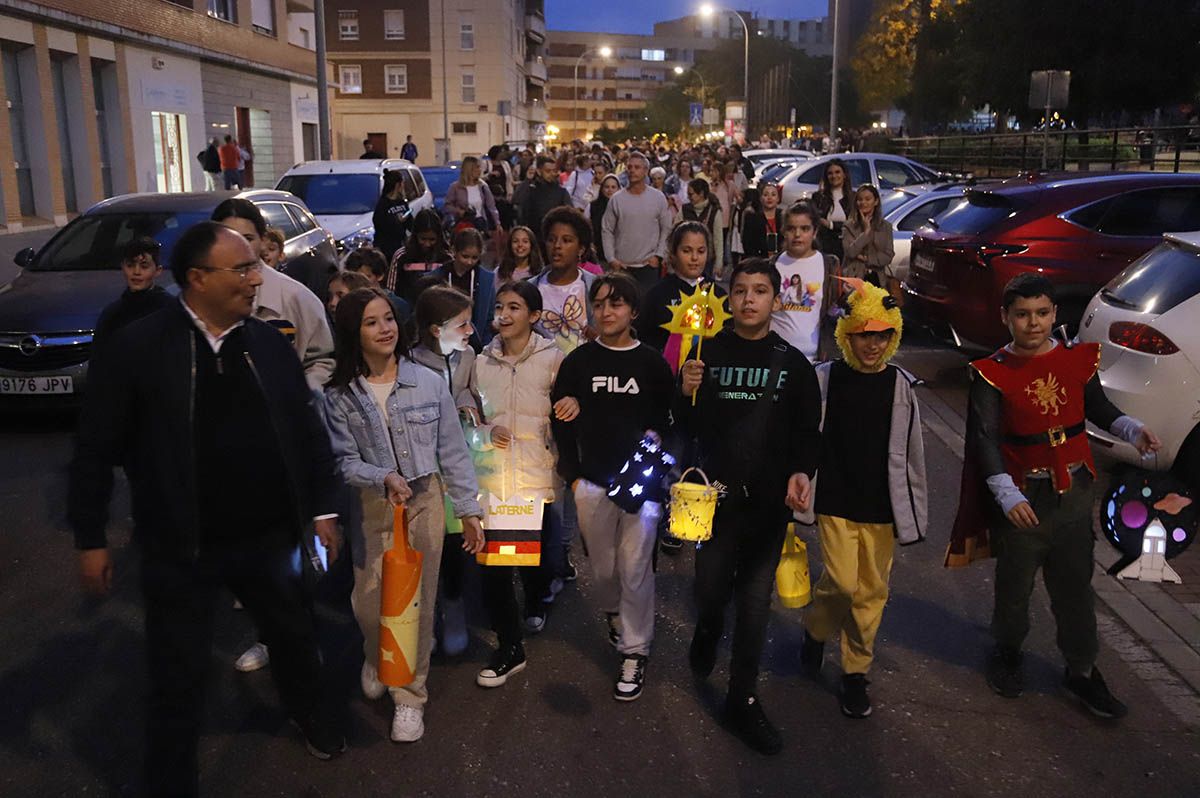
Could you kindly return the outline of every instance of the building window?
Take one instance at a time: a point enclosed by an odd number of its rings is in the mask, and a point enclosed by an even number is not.
[[[461,78],[461,102],[465,104],[472,104],[476,103],[475,76],[473,72],[463,72]]]
[[[339,39],[343,41],[355,41],[359,40],[359,25],[358,12],[355,10],[338,11]]]
[[[341,94],[362,94],[362,73],[360,65],[339,65],[339,81]]]
[[[469,122],[452,122],[452,134],[473,135],[477,133],[477,123],[473,121]]]
[[[207,0],[207,14],[211,17],[233,23],[237,22],[236,0]]]
[[[305,28],[299,28],[299,37],[301,46],[306,49],[313,49],[311,42],[311,35],[309,30]]]
[[[384,36],[385,40],[403,40],[406,38],[405,27],[405,19],[403,10],[384,10]]]
[[[641,49],[641,60],[648,61],[666,61],[666,52],[662,49]]]
[[[407,93],[407,65],[402,64],[400,65],[385,65],[384,69],[385,75],[385,92],[391,94],[403,94]]]
[[[460,49],[466,51],[470,51],[475,49],[475,33],[473,23],[469,22],[464,22],[460,24]]]
[[[252,0],[251,7],[251,20],[253,29],[260,33],[273,35],[275,30],[275,17],[274,0]]]

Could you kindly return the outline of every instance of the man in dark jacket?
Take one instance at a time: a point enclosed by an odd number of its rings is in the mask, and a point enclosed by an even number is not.
[[[519,206],[521,223],[535,230],[541,230],[544,217],[555,207],[572,205],[570,195],[559,183],[557,167],[554,159],[544,155],[537,158],[537,175],[523,196]]]
[[[198,788],[197,747],[203,713],[203,691],[211,655],[214,607],[225,583],[253,616],[272,652],[273,676],[288,711],[315,757],[328,759],[345,749],[344,737],[327,721],[319,694],[321,670],[315,634],[295,559],[302,531],[313,529],[334,558],[339,544],[336,522],[337,476],[329,442],[295,352],[278,330],[252,317],[261,264],[242,236],[216,223],[203,222],[186,231],[175,245],[171,270],[182,291],[181,301],[118,331],[110,340],[100,367],[91,374],[70,474],[68,509],[85,588],[101,595],[111,590],[113,568],[105,532],[114,465],[123,465],[130,481],[136,541],[141,551],[150,685],[147,718],[147,793],[193,796]]]
[[[197,155],[205,174],[207,191],[218,190],[218,181],[221,176],[221,166],[218,148],[219,141],[215,136],[209,143],[207,148]]]

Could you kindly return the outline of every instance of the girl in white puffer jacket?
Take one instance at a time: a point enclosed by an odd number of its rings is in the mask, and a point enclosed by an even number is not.
[[[578,402],[567,396],[551,408],[550,393],[564,355],[553,342],[532,331],[542,309],[540,291],[527,281],[505,283],[497,292],[494,318],[497,334],[475,361],[475,375],[486,421],[469,435],[483,501],[522,502],[549,505],[556,493],[555,454],[550,427],[551,412],[566,422],[578,415]],[[500,646],[476,678],[482,687],[497,687],[525,666],[522,630],[511,565],[486,565],[483,570],[484,599]],[[525,594],[525,627],[532,632],[542,631],[547,610],[542,600],[549,592],[550,568],[543,566],[519,567]],[[543,564],[554,518],[549,506],[544,506],[541,536]]]

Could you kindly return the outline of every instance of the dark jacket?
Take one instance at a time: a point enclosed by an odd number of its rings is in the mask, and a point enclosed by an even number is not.
[[[67,517],[79,549],[105,548],[113,466],[123,465],[130,481],[136,540],[147,554],[189,560],[198,556],[200,540],[194,437],[197,342],[194,324],[181,303],[176,303],[120,330],[113,337],[102,367],[91,373],[69,475]],[[286,471],[297,536],[317,515],[336,514],[339,483],[328,436],[298,358],[287,339],[267,323],[249,317],[241,330],[247,358],[263,394]]]
[[[783,250],[782,242],[783,238],[784,218],[783,212],[778,207],[775,211],[775,236],[773,242],[769,241],[766,216],[762,214],[745,214],[742,234],[743,251],[745,256],[772,257]]]
[[[567,191],[557,181],[548,183],[536,177],[532,182],[522,199],[519,209],[521,223],[532,228],[540,237],[542,221],[548,212],[555,207],[564,206],[572,206],[572,201]]]
[[[208,147],[197,156],[202,166],[203,171],[210,173],[217,174],[221,172],[220,156],[217,147],[210,143]]]
[[[97,322],[93,336],[91,359],[96,359],[113,335],[122,328],[158,311],[175,301],[161,286],[155,285],[144,291],[134,292],[126,289],[117,300],[104,308]]]
[[[589,211],[593,234],[593,244],[596,262],[603,264],[607,262],[607,254],[603,251],[602,236],[602,223],[608,204],[609,198],[601,195],[590,204]],[[540,229],[537,234],[541,236]]]
[[[412,215],[407,201],[403,196],[393,199],[384,194],[378,200],[371,218],[374,229],[373,245],[383,252],[389,263],[397,250],[405,244],[412,219]]]

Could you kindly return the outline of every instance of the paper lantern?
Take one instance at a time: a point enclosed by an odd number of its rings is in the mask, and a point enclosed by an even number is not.
[[[483,511],[483,526],[487,534],[485,548],[476,555],[477,563],[489,566],[507,565],[518,566],[536,566],[540,564],[541,538],[546,502],[545,497],[501,499],[494,494],[485,491],[480,497],[480,504]]]
[[[625,463],[610,485],[607,496],[625,512],[637,513],[650,495],[654,494],[656,489],[675,462],[674,458],[658,443],[650,436],[645,436],[639,442],[636,450]]]
[[[408,542],[406,507],[401,505],[394,508],[393,545],[383,556],[381,594],[378,677],[383,684],[393,687],[402,687],[413,681],[416,664],[419,640],[420,593],[423,554],[413,549]]]
[[[783,607],[798,608],[808,605],[811,601],[811,585],[806,543],[794,533],[794,524],[789,524],[776,574],[776,589]]]
[[[1200,515],[1187,487],[1169,472],[1152,472],[1131,468],[1118,472],[1100,508],[1101,526],[1107,540],[1124,555],[1108,572],[1122,578],[1156,582],[1168,581],[1178,583],[1181,577],[1165,562],[1185,550],[1195,536]]]
[[[713,487],[704,472],[697,468],[689,468],[670,489],[669,522],[669,531],[672,536],[684,540],[700,542],[710,539],[712,535],[713,521],[719,495],[717,488]],[[703,484],[684,481],[691,471],[696,471],[704,480]]]

